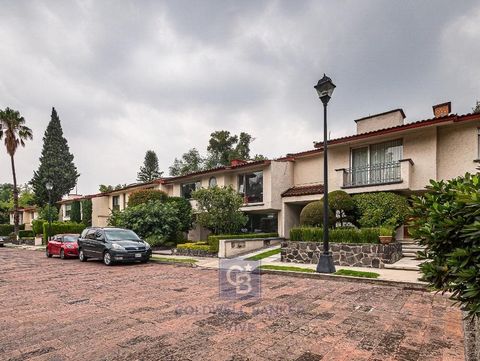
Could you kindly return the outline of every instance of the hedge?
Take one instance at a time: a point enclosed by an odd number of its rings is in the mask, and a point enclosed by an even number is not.
[[[45,221],[41,219],[37,219],[32,221],[32,226],[33,232],[37,235],[43,234],[43,225],[45,222]]]
[[[49,235],[48,232],[50,227],[48,222],[43,223],[43,237],[46,242],[49,236],[53,236],[57,234],[70,233],[75,234],[79,234],[87,227],[83,223],[65,222],[52,222],[50,231]]]
[[[198,242],[196,243],[190,243],[178,244],[175,248],[182,249],[200,250],[203,251],[210,252],[210,246],[205,242]]]
[[[241,239],[264,238],[269,238],[278,237],[278,233],[251,233],[249,234],[245,234],[223,235],[210,235],[208,238],[208,243],[210,247],[210,252],[215,253],[219,251],[219,240],[224,239]]]
[[[160,190],[150,189],[143,189],[145,190],[140,190],[133,192],[129,197],[128,206],[131,207],[146,203],[149,201],[159,201],[164,202],[167,200],[168,196],[166,193]]]
[[[14,233],[14,225],[6,224],[0,224],[0,236],[9,236],[13,231]],[[23,230],[25,229],[25,225],[23,224],[21,225],[19,225],[19,230]]]
[[[380,228],[364,228],[360,229],[350,228],[338,228],[329,230],[329,241],[333,243],[379,243]],[[299,227],[290,229],[290,241],[316,242],[321,242],[323,239],[323,229],[316,227]]]
[[[21,239],[30,238],[34,238],[35,236],[35,234],[33,230],[20,230],[19,233],[19,238]]]

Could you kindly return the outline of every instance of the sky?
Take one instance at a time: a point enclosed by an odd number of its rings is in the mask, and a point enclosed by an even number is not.
[[[331,138],[354,134],[354,119],[402,107],[409,122],[432,117],[432,105],[452,100],[452,111],[459,114],[468,113],[480,98],[480,1],[474,1],[283,1],[239,0],[167,1],[42,1],[0,0],[0,108],[10,107],[20,111],[33,131],[34,139],[18,150],[15,158],[19,184],[30,181],[41,153],[43,136],[53,107],[57,110],[79,173],[78,194],[97,193],[99,184],[133,183],[147,150],[153,150],[158,154],[160,167],[166,174],[175,157],[195,147],[205,154],[210,133],[216,130],[245,131],[254,137],[250,152],[276,158],[289,153],[312,149],[314,141],[322,140],[322,106],[313,87],[325,72],[337,86],[329,105],[329,129]],[[0,149],[0,183],[12,181],[10,162],[3,145]]]

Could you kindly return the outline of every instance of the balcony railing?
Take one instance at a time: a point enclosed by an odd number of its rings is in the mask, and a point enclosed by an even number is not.
[[[343,183],[345,187],[352,187],[372,185],[378,185],[398,182],[402,182],[401,173],[401,162],[392,162],[394,163],[373,164],[368,166],[345,169]]]

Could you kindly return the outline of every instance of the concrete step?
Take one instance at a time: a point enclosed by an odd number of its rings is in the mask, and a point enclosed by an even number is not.
[[[416,260],[412,258],[411,258],[406,257],[402,258],[398,261],[392,264],[386,264],[383,266],[387,269],[401,270],[408,271],[419,271],[419,264],[423,261]]]
[[[413,246],[402,246],[402,250],[405,251],[421,251],[425,250],[425,247]]]
[[[417,253],[415,252],[402,252],[403,257],[417,258]]]

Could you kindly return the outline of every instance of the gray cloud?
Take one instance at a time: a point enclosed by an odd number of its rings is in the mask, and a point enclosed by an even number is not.
[[[18,179],[23,183],[30,180],[41,150],[43,133],[49,120],[51,106],[56,107],[80,173],[79,192],[94,193],[99,183],[122,183],[134,181],[146,149],[157,150],[162,168],[167,171],[173,159],[192,146],[204,151],[210,132],[226,128],[234,132],[246,131],[254,135],[253,152],[275,157],[290,152],[311,149],[313,140],[321,139],[321,107],[312,87],[325,71],[333,78],[337,88],[330,106],[331,136],[342,136],[354,132],[354,118],[403,106],[409,121],[431,117],[431,104],[452,99],[454,112],[469,112],[480,93],[480,51],[478,45],[480,34],[480,5],[476,1],[452,2],[447,1],[401,2],[367,1],[286,1],[81,1],[75,2],[53,1],[3,1],[0,18],[0,107],[10,106],[20,111],[34,131],[35,139],[17,154]],[[4,152],[0,151],[0,182],[11,182],[9,162]]]

